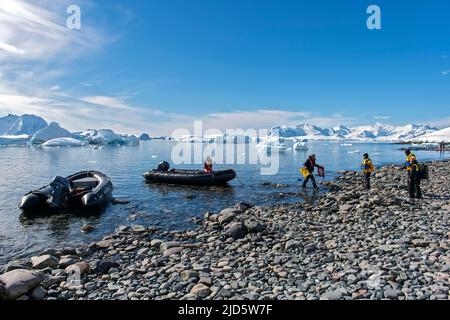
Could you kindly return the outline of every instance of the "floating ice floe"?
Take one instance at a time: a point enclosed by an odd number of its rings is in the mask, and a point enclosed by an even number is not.
[[[30,139],[31,138],[27,135],[0,135],[0,145],[5,146],[25,146],[28,142]]]
[[[85,142],[72,138],[56,138],[48,141],[41,145],[44,147],[79,147],[85,145]]]

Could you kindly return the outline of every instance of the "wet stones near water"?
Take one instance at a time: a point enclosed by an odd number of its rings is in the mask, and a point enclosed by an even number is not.
[[[4,299],[13,300],[20,298],[23,295],[32,290],[38,286],[42,280],[42,275],[38,273],[28,270],[18,269],[14,270],[6,273],[0,277],[0,298]]]
[[[28,270],[32,268],[32,263],[30,259],[20,259],[18,260],[10,261],[7,266],[5,272],[8,272],[17,269],[24,269]]]
[[[423,182],[424,200],[410,200],[401,185],[405,182],[405,173],[392,166],[381,168],[373,181],[373,190],[367,191],[362,188],[360,173],[349,172],[326,186],[332,191],[320,195],[315,205],[301,203],[285,204],[268,207],[255,207],[242,203],[233,207],[207,214],[195,230],[167,231],[139,226],[118,228],[116,233],[90,245],[45,251],[33,258],[11,262],[7,271],[25,273],[11,282],[9,274],[8,289],[13,281],[18,290],[11,296],[15,299],[42,299],[57,300],[80,299],[110,299],[133,300],[166,299],[289,299],[325,300],[362,299],[432,300],[449,298],[449,276],[450,266],[448,220],[450,201],[450,179],[448,173],[450,161],[429,164],[433,174],[430,180]],[[7,295],[6,283],[0,283],[0,295]]]
[[[91,225],[90,224],[87,224],[83,225],[80,229],[80,231],[83,233],[89,233],[93,232],[95,228]]]
[[[37,256],[31,258],[32,266],[35,269],[39,269],[52,268],[57,266],[59,261],[58,258],[55,257],[48,254],[47,255]]]

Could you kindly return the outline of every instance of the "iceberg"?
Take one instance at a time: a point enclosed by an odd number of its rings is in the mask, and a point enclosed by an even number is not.
[[[144,133],[140,135],[139,140],[143,141],[147,141],[151,140],[150,136],[146,133]]]
[[[124,135],[119,137],[123,139],[123,145],[128,146],[138,146],[140,145],[140,141],[139,137],[138,137],[134,135],[128,136],[129,135]]]
[[[57,138],[72,137],[71,133],[67,130],[60,127],[58,123],[54,122],[51,122],[47,127],[36,132],[33,136],[30,142],[31,144],[35,145],[42,144],[50,140]]]
[[[44,147],[59,147],[63,146],[68,147],[77,147],[85,145],[86,144],[82,141],[72,138],[56,138],[48,141],[41,145]]]
[[[28,141],[30,140],[30,136],[26,135],[0,135],[0,145],[5,146],[23,146],[27,145]]]
[[[123,146],[121,145],[130,146],[137,146],[141,143],[138,137],[134,135],[120,135],[116,133],[110,129],[102,129],[98,130],[92,129],[88,129],[87,131],[74,133],[73,136],[76,139],[84,141],[92,145],[103,146],[108,145]]]
[[[0,119],[0,135],[32,135],[43,128],[47,127],[47,122],[43,118],[33,115],[29,115],[27,114],[20,116],[10,114]]]

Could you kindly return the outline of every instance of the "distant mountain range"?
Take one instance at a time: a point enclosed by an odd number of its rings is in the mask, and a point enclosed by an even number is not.
[[[285,138],[297,138],[313,140],[350,140],[373,141],[450,141],[450,128],[438,129],[428,125],[410,124],[403,126],[394,126],[377,123],[373,125],[349,127],[342,125],[330,128],[323,128],[309,124],[302,124],[295,126],[278,126],[271,129],[268,136],[277,136]],[[66,130],[62,128],[56,123],[49,123],[41,117],[26,114],[21,116],[11,114],[0,118],[0,136],[33,136],[37,134],[34,140],[47,140],[51,138],[70,137],[80,138],[80,133],[70,133]],[[146,134],[141,134],[139,141],[153,139]],[[105,134],[112,139],[113,134],[107,130],[99,131]],[[87,136],[98,134],[96,130],[92,130],[84,135]],[[167,137],[158,137],[158,139],[164,139]],[[124,138],[129,137],[125,134]]]
[[[378,123],[373,125],[350,127],[342,125],[331,128],[322,128],[308,124],[302,124],[295,126],[278,126],[271,129],[269,135],[274,136],[279,136],[285,138],[297,137],[312,140],[351,140],[374,141],[409,141],[416,140],[421,137],[435,133],[440,130],[428,125],[410,124],[403,126],[399,126],[385,125]]]

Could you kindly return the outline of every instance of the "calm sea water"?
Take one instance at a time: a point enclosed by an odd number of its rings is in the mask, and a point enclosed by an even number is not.
[[[398,150],[399,145],[376,143],[354,143],[350,146],[342,146],[340,142],[309,142],[309,151],[297,151],[289,150],[280,155],[280,170],[276,176],[261,176],[259,165],[216,165],[214,169],[231,168],[236,170],[239,178],[231,182],[228,187],[179,187],[160,185],[146,185],[142,177],[143,172],[156,167],[161,160],[170,160],[173,142],[152,141],[143,143],[138,147],[114,147],[99,149],[93,149],[89,147],[77,148],[42,148],[14,147],[0,148],[0,266],[14,258],[31,255],[46,248],[64,245],[71,246],[100,239],[103,235],[111,233],[119,225],[142,224],[177,230],[193,226],[192,217],[201,216],[206,211],[218,212],[223,208],[244,201],[260,205],[284,202],[311,200],[312,193],[311,189],[302,195],[298,180],[300,167],[310,153],[316,153],[318,163],[324,165],[327,171],[327,179],[333,179],[337,170],[358,169],[363,152],[368,152],[376,165],[391,163],[404,163],[403,151]],[[115,188],[114,197],[129,200],[127,205],[111,205],[100,215],[82,216],[69,213],[49,216],[25,217],[17,207],[22,196],[27,192],[47,184],[56,175],[66,176],[87,169],[102,171],[111,177]],[[419,160],[431,160],[450,156],[428,151],[417,153]],[[80,229],[87,222],[95,227],[95,232],[88,234],[81,234]],[[288,184],[289,187],[280,188],[264,185],[264,182]],[[190,165],[183,168],[198,168],[199,166]]]

